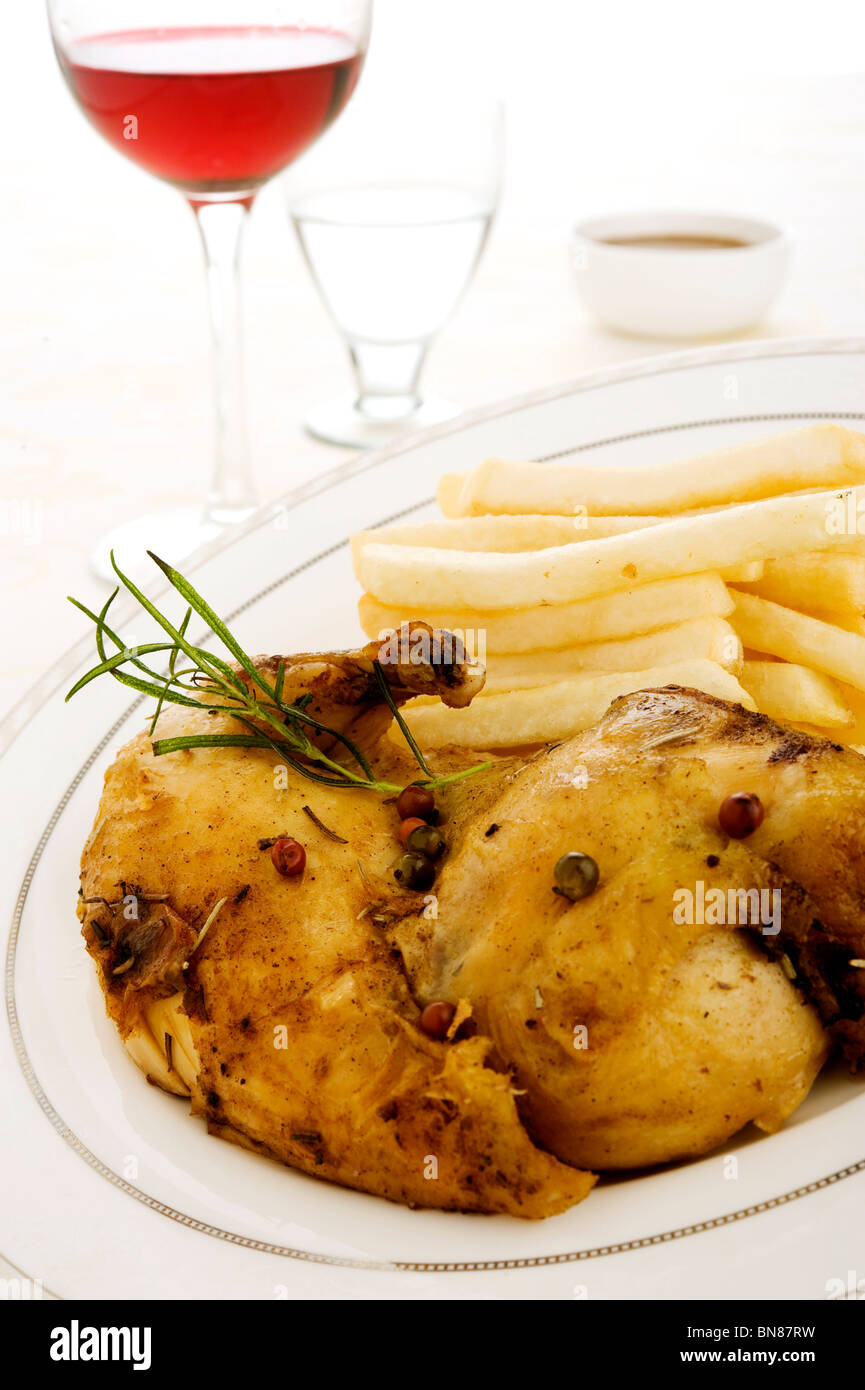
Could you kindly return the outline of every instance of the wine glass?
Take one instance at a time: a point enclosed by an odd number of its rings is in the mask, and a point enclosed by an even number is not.
[[[402,435],[458,414],[458,406],[421,394],[420,379],[428,348],[457,306],[471,280],[485,247],[499,198],[504,150],[504,111],[501,103],[481,89],[440,91],[413,70],[410,83],[400,76],[377,74],[374,102],[360,94],[348,123],[332,133],[284,179],[288,208],[305,259],[327,310],[347,342],[356,390],[315,406],[305,418],[308,432],[328,442],[364,448],[381,446]]]
[[[256,502],[247,455],[241,363],[238,260],[243,226],[259,188],[303,152],[329,127],[352,95],[366,55],[373,0],[47,0],[55,52],[69,88],[89,121],[115,149],[183,194],[196,217],[205,253],[214,353],[216,412],[216,454],[211,487],[203,513],[187,510],[144,516],[115,530],[101,542],[92,559],[97,572],[110,577],[108,554],[113,546],[134,566],[148,547],[176,561],[232,523],[247,517]]]

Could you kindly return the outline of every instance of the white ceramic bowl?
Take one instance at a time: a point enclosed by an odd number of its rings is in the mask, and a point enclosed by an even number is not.
[[[741,331],[757,322],[780,291],[788,269],[791,240],[784,228],[769,222],[721,214],[678,212],[645,212],[595,218],[576,225],[570,248],[578,292],[586,308],[604,325],[629,334],[665,338],[699,338]],[[672,245],[647,247],[615,241],[644,238],[714,238],[746,243],[735,247],[687,248]]]

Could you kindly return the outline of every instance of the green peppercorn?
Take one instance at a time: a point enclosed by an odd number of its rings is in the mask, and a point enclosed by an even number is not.
[[[429,825],[424,824],[413,829],[407,838],[406,843],[407,849],[425,855],[433,861],[439,859],[444,852],[446,847],[444,838],[439,830]]]
[[[394,876],[398,883],[412,891],[422,892],[428,890],[432,885],[435,879],[435,869],[431,860],[425,854],[414,852],[407,852],[399,856],[394,866]]]
[[[573,901],[577,901],[590,895],[595,891],[599,880],[599,872],[597,864],[591,857],[581,852],[574,851],[566,854],[559,859],[555,866],[554,875],[556,882],[555,892]]]

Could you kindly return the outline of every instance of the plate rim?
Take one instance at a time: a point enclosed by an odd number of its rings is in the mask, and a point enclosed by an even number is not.
[[[519,1269],[571,1263],[640,1249],[708,1231],[787,1204],[865,1170],[865,1158],[821,1178],[755,1204],[668,1231],[603,1246],[545,1255],[478,1261],[408,1261],[354,1258],[281,1246],[211,1225],[176,1209],[127,1182],[97,1157],[64,1122],[34,1073],[18,1019],[14,990],[17,941],[31,880],[56,824],[81,780],[143,700],[132,701],[90,753],[64,791],[33,850],[15,902],[6,963],[6,1005],[16,1059],[31,1092],[52,1127],[91,1169],[146,1207],[181,1224],[234,1245],[296,1261],[372,1271],[442,1273]],[[431,442],[520,410],[586,391],[674,371],[702,367],[718,362],[802,356],[865,353],[865,338],[809,338],[790,340],[766,340],[670,353],[581,374],[567,382],[525,393],[467,412],[453,421],[417,433],[385,449],[359,454],[288,490],[277,499],[258,509],[242,526],[197,551],[188,564],[192,571],[284,512],[348,479]],[[26,717],[53,696],[90,646],[86,636],[66,650],[0,721],[0,760],[23,732],[22,709]],[[716,421],[671,423],[585,444],[586,450],[651,434],[665,434],[701,423],[734,423],[737,417],[725,416]],[[329,553],[332,546],[279,577],[276,584],[285,583]],[[232,616],[261,599],[275,583],[245,598]],[[793,412],[743,416],[749,420],[797,418]],[[863,418],[864,412],[830,412],[833,418]],[[542,457],[549,460],[579,451],[582,445]],[[817,411],[802,411],[802,418],[814,419]],[[47,689],[49,675],[57,677]]]
[[[694,369],[720,362],[818,355],[865,355],[865,336],[839,336],[809,336],[784,339],[763,339],[661,353],[583,372],[565,381],[519,393],[469,410],[450,420],[415,433],[382,449],[361,452],[310,477],[256,509],[248,519],[196,550],[183,564],[191,573],[285,511],[393,458],[485,422],[533,406],[591,390],[674,371]],[[86,635],[65,649],[0,718],[0,761],[20,735],[31,713],[59,689],[90,645]],[[142,586],[149,597],[159,597],[171,588],[167,581]],[[812,418],[813,412],[802,412]]]

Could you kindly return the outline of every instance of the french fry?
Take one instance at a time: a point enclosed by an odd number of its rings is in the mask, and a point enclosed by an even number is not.
[[[766,561],[753,561],[722,568],[720,572],[722,578],[726,583],[741,584],[752,584],[761,580],[764,574]]]
[[[811,667],[865,692],[865,638],[811,616],[786,608],[744,591],[730,591],[734,593],[735,609],[731,622],[746,648],[780,657],[786,661]]]
[[[537,550],[615,535],[660,524],[666,517],[631,517],[527,516],[478,516],[423,523],[401,524],[354,534],[351,539],[352,555],[357,569],[359,553],[368,542],[464,551],[508,553]]]
[[[444,474],[440,478],[437,489],[437,502],[444,517],[456,517],[460,515],[459,506],[459,501],[465,478],[465,474]]]
[[[824,622],[865,637],[865,617],[847,612],[832,612],[816,608],[799,611],[805,611],[810,615]]]
[[[454,744],[476,748],[501,748],[548,742],[568,737],[596,723],[614,699],[637,690],[674,685],[699,689],[724,699],[738,702],[753,710],[753,702],[730,672],[710,661],[700,660],[665,665],[640,672],[581,676],[551,685],[503,693],[481,694],[465,709],[452,710],[439,703],[418,706],[406,705],[401,712],[420,746],[428,748]]]
[[[484,694],[554,684],[583,672],[609,673],[634,671],[704,658],[730,668],[739,667],[741,656],[741,644],[729,623],[719,617],[692,620],[651,633],[623,639],[578,645],[560,649],[494,656],[488,660]]]
[[[821,424],[654,467],[634,466],[616,467],[594,463],[524,463],[488,458],[464,478],[458,493],[454,480],[447,485],[448,514],[522,513],[571,514],[581,506],[591,515],[656,514],[685,511],[731,501],[746,502],[810,488],[826,489],[865,483],[865,436],[838,425]]]
[[[861,722],[842,730],[800,722],[788,721],[790,726],[809,734],[826,739],[836,746],[841,745],[865,756],[865,725]]]
[[[359,548],[358,575],[365,589],[385,603],[406,605],[417,610],[426,607],[496,609],[567,603],[666,578],[786,556],[805,550],[850,546],[851,536],[832,529],[845,526],[847,517],[865,516],[864,487],[845,493],[828,492],[762,500],[716,512],[675,519],[622,535],[536,551],[508,555],[392,545],[370,541]]]
[[[850,747],[855,751],[862,751],[848,741],[853,731],[852,726],[841,730],[836,727],[826,727],[802,721],[784,720],[790,728],[798,730],[811,736],[826,739],[834,745]]]
[[[865,556],[814,551],[766,561],[763,574],[751,591],[773,602],[807,612],[849,613],[860,618],[865,610]]]
[[[403,524],[354,534],[350,540],[355,571],[359,578],[361,552],[368,542],[475,552],[516,553],[544,549],[617,535],[659,524],[670,518],[642,517],[481,516],[412,524]],[[753,583],[762,579],[765,566],[762,560],[723,568],[720,576],[729,583]]]
[[[853,713],[843,700],[838,686],[827,676],[804,666],[781,661],[744,661],[739,676],[740,683],[752,697],[758,709],[773,719],[786,720],[832,728],[850,726],[854,721]]]
[[[421,619],[434,627],[482,635],[487,654],[528,652],[540,648],[562,648],[573,644],[615,640],[651,632],[695,618],[726,617],[734,610],[734,598],[717,574],[701,574],[659,581],[610,595],[569,604],[496,612],[468,610],[415,608],[412,604],[384,605],[367,593],[359,602],[360,625],[370,639],[398,628],[403,621]],[[475,640],[470,649],[480,655]]]
[[[838,626],[856,634],[865,637],[865,617],[852,614],[829,614],[815,609],[812,615],[830,623],[835,622]]]
[[[356,531],[352,538],[352,557],[356,575],[360,578],[360,556],[365,545],[371,541],[386,545],[417,545],[436,550],[485,550],[503,555],[514,555],[522,550],[547,550],[559,545],[572,545],[580,541],[594,541],[629,531],[641,531],[650,525],[659,525],[670,517],[502,517],[458,517],[451,521],[422,521],[413,525],[392,525],[376,531]],[[765,565],[760,559],[747,564],[731,564],[719,573],[727,584],[753,584],[762,578]]]
[[[849,707],[854,722],[851,727],[844,730],[837,737],[845,743],[858,748],[865,745],[865,693],[856,688],[838,681],[836,684],[840,699]]]

